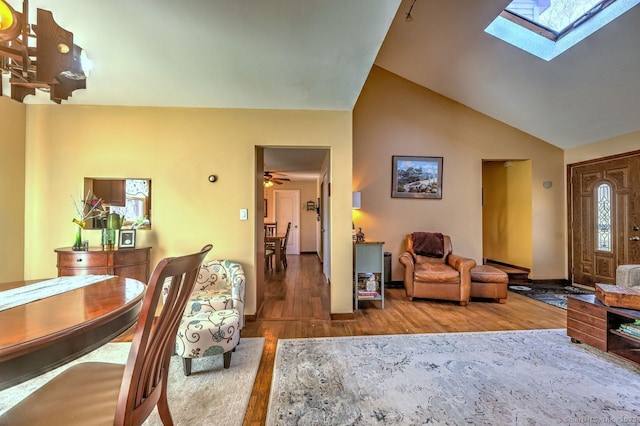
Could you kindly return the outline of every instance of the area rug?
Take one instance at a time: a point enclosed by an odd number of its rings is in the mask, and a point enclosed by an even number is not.
[[[567,310],[567,296],[571,294],[593,294],[593,291],[583,289],[573,286],[566,286],[554,284],[531,284],[527,285],[509,285],[509,290],[523,295],[540,301]]]
[[[232,355],[230,368],[224,370],[222,356],[207,357],[193,360],[191,376],[184,376],[182,368],[182,359],[176,356],[171,359],[169,375],[168,397],[171,414],[176,425],[242,425],[265,343],[265,338],[243,338]],[[125,363],[129,351],[130,343],[110,343],[71,363],[29,381],[0,392],[0,413],[2,413],[56,375],[77,362],[98,361]],[[162,425],[156,409],[143,425]]]
[[[607,354],[600,356],[580,345],[571,343],[564,329],[499,332],[369,336],[278,340],[266,425],[459,425],[463,424],[512,425],[545,425],[565,423],[607,423],[640,422],[640,368],[624,361],[612,362]]]

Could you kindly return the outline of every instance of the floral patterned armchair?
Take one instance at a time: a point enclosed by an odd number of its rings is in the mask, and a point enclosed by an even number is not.
[[[244,303],[246,279],[242,264],[229,260],[208,260],[203,263],[193,291],[184,313],[186,315],[193,315],[204,312],[212,312],[231,309],[237,309],[239,316],[239,330],[244,327]]]

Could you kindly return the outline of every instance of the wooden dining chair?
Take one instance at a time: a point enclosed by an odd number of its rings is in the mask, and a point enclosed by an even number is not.
[[[272,223],[264,223],[265,239],[265,269],[272,269],[273,265],[273,258],[275,255],[275,243],[272,241],[267,241],[267,237],[271,237],[276,235],[277,227],[277,222]]]
[[[287,226],[286,232],[284,237],[281,242],[281,261],[284,269],[286,269],[288,265],[287,266],[286,249],[288,244],[288,240],[290,232],[291,226],[291,222],[289,222]]]
[[[277,222],[273,222],[275,223],[265,223],[264,226],[265,232],[265,236],[275,236],[277,231]]]
[[[160,417],[164,425],[173,425],[167,399],[167,382],[169,363],[175,344],[177,329],[190,296],[203,260],[213,246],[207,245],[199,252],[179,257],[167,258],[160,261],[153,271],[147,287],[126,365],[102,362],[79,363],[69,368],[0,416],[0,424],[5,425],[141,425],[157,405]],[[161,297],[164,283],[170,281],[171,285],[160,312],[156,313]]]

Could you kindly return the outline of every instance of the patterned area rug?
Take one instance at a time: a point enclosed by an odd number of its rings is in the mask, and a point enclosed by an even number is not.
[[[169,375],[168,397],[171,414],[176,425],[242,425],[259,365],[265,342],[265,338],[243,338],[232,355],[230,368],[224,370],[222,356],[207,357],[193,360],[191,377],[184,376],[182,368],[182,359],[176,356],[171,359]],[[129,352],[130,343],[110,343],[64,366],[29,381],[0,392],[0,413],[5,411],[65,369],[78,362],[89,361],[99,361],[125,363]],[[156,408],[143,425],[162,425]]]
[[[593,291],[585,290],[577,287],[548,284],[531,284],[527,285],[509,285],[509,290],[537,300],[567,310],[567,296],[571,294],[593,294]]]
[[[267,425],[458,425],[465,424],[510,425],[545,425],[565,423],[609,423],[640,422],[640,368],[622,361],[614,361],[606,354],[570,342],[565,329],[499,332],[371,336],[279,340],[271,389]]]

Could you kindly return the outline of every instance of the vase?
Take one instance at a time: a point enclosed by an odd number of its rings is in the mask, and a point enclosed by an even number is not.
[[[102,243],[103,249],[108,250],[113,250],[115,246],[116,240],[116,229],[104,228],[102,230]]]
[[[82,240],[82,229],[80,226],[76,226],[76,231],[74,243],[72,247],[72,250],[79,251],[84,250],[84,248]]]

